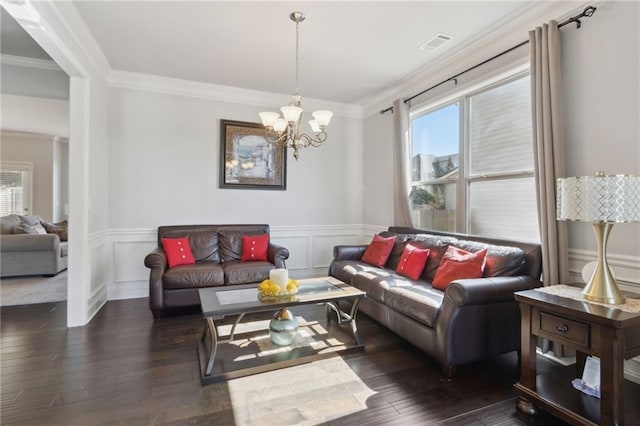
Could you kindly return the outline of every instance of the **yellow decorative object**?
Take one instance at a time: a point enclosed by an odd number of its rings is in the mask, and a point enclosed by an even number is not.
[[[287,282],[286,286],[286,290],[281,290],[280,286],[268,279],[261,282],[258,287],[258,299],[262,301],[266,301],[277,300],[284,297],[288,297],[292,296],[296,294],[298,290],[298,284],[296,280],[290,279]]]

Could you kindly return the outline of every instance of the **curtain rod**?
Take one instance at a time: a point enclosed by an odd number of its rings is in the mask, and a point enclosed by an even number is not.
[[[408,103],[413,99],[450,81],[452,81],[457,85],[457,77],[458,77],[481,66],[502,56],[529,43],[529,40],[526,40],[475,65],[426,89],[410,97],[403,100],[404,103]],[[575,22],[578,29],[581,28],[581,18],[586,17],[592,17],[597,8],[593,6],[587,6],[583,12],[564,21],[557,25],[559,29],[571,23]],[[393,106],[380,110],[380,114],[383,114],[389,111],[393,111]]]

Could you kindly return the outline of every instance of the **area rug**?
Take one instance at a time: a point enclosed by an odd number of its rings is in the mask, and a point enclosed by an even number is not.
[[[67,300],[67,272],[66,270],[53,277],[24,277],[6,278],[0,279],[0,306],[9,306],[52,302],[63,301]]]

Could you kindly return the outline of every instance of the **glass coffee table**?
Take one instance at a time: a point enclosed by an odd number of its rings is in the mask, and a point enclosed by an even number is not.
[[[252,284],[205,288],[199,290],[201,305],[205,321],[204,329],[198,347],[198,352],[202,384],[207,384],[305,363],[335,355],[365,350],[358,333],[356,318],[360,301],[366,293],[332,277],[298,280],[299,288],[295,295],[278,298],[272,301],[259,301],[257,290],[258,284]],[[300,334],[305,338],[289,346],[276,346],[269,341],[268,320],[253,321],[250,326],[242,321],[248,313],[274,312],[284,308],[294,309],[298,306],[324,304],[326,322],[320,320],[307,309],[302,316],[296,316],[302,321]],[[340,301],[350,301],[351,305],[347,312],[340,307]],[[343,325],[349,325],[350,333],[344,332]],[[227,319],[235,317],[235,321],[231,325]],[[239,328],[247,329],[238,334]]]

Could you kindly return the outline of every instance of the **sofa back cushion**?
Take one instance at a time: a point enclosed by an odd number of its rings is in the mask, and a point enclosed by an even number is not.
[[[389,269],[396,270],[404,250],[408,241],[410,241],[414,236],[414,234],[397,234],[386,231],[384,231],[377,234],[384,238],[388,238],[394,236],[396,237],[393,248],[386,262],[385,267]]]
[[[19,215],[13,214],[9,214],[11,215],[4,216],[0,218],[0,232],[3,234],[10,234],[14,233],[14,228],[22,221]]]
[[[175,239],[184,237],[188,238],[191,250],[196,262],[210,261],[211,262],[220,262],[218,235],[216,228],[214,226],[200,225],[187,225],[183,226],[162,226],[158,228],[158,245],[161,246],[163,238]]]
[[[456,241],[456,238],[427,234],[416,234],[410,243],[422,249],[429,249],[429,256],[426,265],[421,275],[421,279],[431,282],[435,276],[437,269],[441,262],[443,256],[449,246]]]
[[[241,260],[242,256],[242,244],[243,236],[252,236],[265,234],[269,235],[269,226],[265,224],[260,224],[256,225],[250,224],[243,224],[239,225],[216,225],[219,235],[220,257],[222,262]]]
[[[489,244],[475,241],[463,240],[458,240],[451,245],[469,252],[476,252],[486,249],[487,251],[486,262],[483,274],[484,277],[507,276],[520,275],[525,261],[525,254],[523,250],[517,247],[505,246]]]

